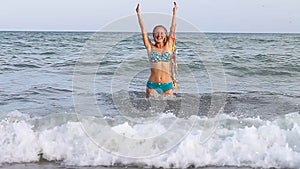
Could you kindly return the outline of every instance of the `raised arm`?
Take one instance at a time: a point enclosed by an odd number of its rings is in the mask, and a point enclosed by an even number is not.
[[[139,6],[139,3],[136,8],[136,9],[138,20],[141,30],[144,44],[146,48],[148,53],[151,51],[151,42],[148,36],[148,34],[145,27],[141,14]]]
[[[171,24],[169,37],[171,37],[168,39],[172,40],[172,38],[175,38],[176,26],[176,15],[178,7],[176,2],[174,2],[173,13],[172,18],[172,22]]]

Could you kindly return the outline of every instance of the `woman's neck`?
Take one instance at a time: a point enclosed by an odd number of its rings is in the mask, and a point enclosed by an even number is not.
[[[155,47],[156,46],[158,48],[163,48],[164,46],[164,44],[160,42],[161,43],[156,43]]]

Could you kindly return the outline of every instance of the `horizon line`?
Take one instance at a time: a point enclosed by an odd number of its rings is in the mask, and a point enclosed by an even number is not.
[[[119,33],[140,33],[140,31],[113,31],[89,30],[50,30],[52,29],[46,30],[34,30],[22,29],[8,30],[4,29],[0,29],[0,32],[71,32],[84,32],[88,33],[103,32],[114,33],[112,32]],[[300,34],[300,32],[278,32],[280,31],[274,32],[267,32],[260,31],[262,32],[258,32],[252,31],[254,32],[246,31],[177,31],[177,33],[226,33],[231,34],[229,33],[236,34],[274,34]]]

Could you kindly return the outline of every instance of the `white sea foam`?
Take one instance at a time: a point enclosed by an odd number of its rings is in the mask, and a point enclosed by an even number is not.
[[[169,129],[168,120],[189,121],[196,122],[192,129],[185,138],[170,150],[157,156],[146,158],[132,158],[121,156],[117,156],[102,149],[90,139],[89,135],[82,129],[82,124],[68,114],[60,114],[60,116],[70,116],[64,122],[60,121],[56,125],[45,121],[52,121],[58,117],[51,116],[39,118],[30,118],[28,115],[15,111],[2,117],[0,124],[0,163],[27,162],[35,162],[39,160],[41,152],[43,158],[47,160],[59,160],[68,165],[84,166],[89,165],[93,166],[100,165],[116,165],[114,164],[153,166],[160,167],[187,167],[191,165],[198,166],[214,165],[219,166],[227,165],[238,166],[294,168],[300,168],[300,115],[297,113],[291,113],[270,121],[257,118],[238,118],[223,114],[218,117],[209,119],[196,116],[192,116],[188,118],[180,119],[171,114],[164,114],[160,115],[159,119],[165,122],[162,125],[156,122],[144,124],[133,124],[126,122],[112,126],[111,129],[117,133],[129,137],[155,137],[159,133],[163,133]],[[204,133],[208,131],[216,121],[219,121],[217,128],[211,133],[210,138],[203,142],[202,137]],[[90,126],[95,129],[94,135],[100,130],[95,117],[91,117]],[[124,145],[117,141],[113,151],[116,151]],[[178,132],[183,132],[179,127]],[[147,147],[149,152],[151,147]]]

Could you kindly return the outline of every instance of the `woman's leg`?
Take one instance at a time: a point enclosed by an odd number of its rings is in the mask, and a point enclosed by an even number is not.
[[[146,90],[146,98],[153,97],[154,97],[154,90],[147,87]]]
[[[162,94],[165,96],[175,96],[173,92],[173,89],[171,89],[166,91]]]

